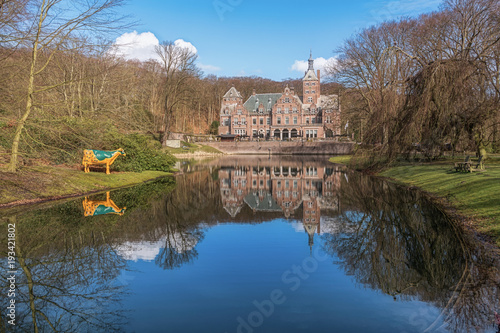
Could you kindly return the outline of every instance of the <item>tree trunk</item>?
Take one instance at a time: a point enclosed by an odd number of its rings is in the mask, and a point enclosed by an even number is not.
[[[33,46],[32,56],[29,77],[26,106],[24,114],[18,122],[13,140],[11,151],[11,156],[10,163],[8,167],[8,172],[16,172],[18,163],[19,146],[21,135],[25,125],[25,123],[30,114],[33,103],[34,84],[35,70],[37,55],[38,49],[37,51],[38,44],[37,39]]]

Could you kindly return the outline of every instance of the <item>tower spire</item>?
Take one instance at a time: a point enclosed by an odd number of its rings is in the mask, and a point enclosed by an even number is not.
[[[309,65],[308,70],[313,70],[314,72],[314,66],[313,68],[314,63],[314,59],[312,57],[312,49],[310,52],[310,57],[308,61]]]

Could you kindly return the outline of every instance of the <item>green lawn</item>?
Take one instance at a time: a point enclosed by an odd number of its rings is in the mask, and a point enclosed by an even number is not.
[[[198,144],[189,143],[182,141],[181,144],[181,148],[165,148],[165,151],[171,154],[193,154],[197,152],[200,152],[214,154],[221,154],[223,153],[216,149],[209,146]]]
[[[453,159],[449,158],[445,160],[431,163],[406,163],[402,162],[379,173],[378,175],[389,178],[397,182],[410,186],[415,186],[438,197],[447,199],[452,206],[456,208],[459,214],[472,218],[478,231],[492,236],[500,247],[500,155],[490,155],[485,162],[485,170],[469,173],[455,172],[453,167],[454,162],[463,161],[462,157]],[[336,156],[329,160],[334,163],[349,164],[351,156]]]
[[[394,166],[380,173],[381,176],[388,177],[402,183],[418,187],[439,197],[446,198],[461,214],[474,218],[478,230],[494,237],[500,247],[500,156],[490,156],[485,163],[485,170],[471,173],[454,172],[452,160],[423,164]],[[458,159],[454,161],[463,161]]]
[[[139,173],[129,172],[113,172],[107,176],[104,171],[85,173],[79,169],[71,168],[47,166],[35,166],[33,167],[25,167],[16,173],[8,173],[4,170],[0,169],[0,205],[19,201],[28,202],[42,199],[55,198],[87,193],[95,191],[102,191],[110,189],[129,186],[137,184],[160,177],[171,175],[171,173],[159,171],[147,171]]]

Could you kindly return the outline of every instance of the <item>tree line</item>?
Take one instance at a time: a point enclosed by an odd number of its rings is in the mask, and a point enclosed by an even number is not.
[[[328,70],[344,87],[342,98],[344,116],[359,140],[367,144],[364,151],[373,156],[385,156],[389,161],[402,154],[410,158],[417,152],[431,158],[441,156],[445,150],[459,151],[474,150],[483,155],[488,151],[498,151],[500,147],[500,6],[497,0],[445,0],[438,11],[413,18],[403,18],[396,21],[384,22],[360,31],[347,40],[338,50],[339,56],[337,65]]]
[[[117,15],[117,9],[123,5],[123,0],[21,0],[0,0],[0,163],[9,164],[8,170],[12,172],[35,158],[59,162],[76,162],[76,152],[83,148],[102,149],[115,149],[106,135],[111,131],[127,134],[132,132],[147,134],[153,140],[164,142],[172,131],[196,134],[216,134],[222,96],[234,85],[246,99],[254,89],[258,92],[280,92],[286,84],[294,85],[300,93],[301,85],[299,80],[288,79],[282,82],[256,77],[219,77],[205,74],[197,67],[197,55],[169,41],[162,42],[156,48],[157,59],[143,62],[123,59],[115,54],[112,38],[134,25],[129,18]]]

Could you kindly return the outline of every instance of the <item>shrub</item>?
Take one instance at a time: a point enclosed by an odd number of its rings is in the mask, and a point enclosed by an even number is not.
[[[151,139],[147,136],[135,133],[135,134],[124,135],[116,132],[107,133],[107,142],[106,149],[111,151],[122,147],[125,151],[126,157],[117,159],[114,164],[115,170],[122,171],[127,171],[140,172],[148,170],[161,171],[171,171],[172,167],[175,162],[175,158],[172,156],[161,151],[161,144],[157,141]]]

